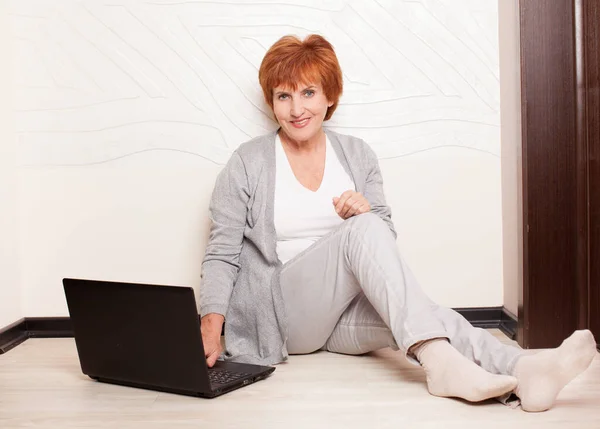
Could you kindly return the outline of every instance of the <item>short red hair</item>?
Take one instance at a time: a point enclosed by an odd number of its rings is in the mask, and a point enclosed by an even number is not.
[[[264,57],[259,70],[259,81],[262,88],[265,100],[273,110],[273,89],[279,86],[288,87],[293,90],[297,90],[299,84],[315,83],[321,85],[328,100],[334,103],[327,111],[324,121],[330,119],[336,109],[343,90],[343,81],[341,69],[333,47],[325,38],[319,35],[313,34],[306,37],[304,41],[295,36],[284,36],[271,46]]]

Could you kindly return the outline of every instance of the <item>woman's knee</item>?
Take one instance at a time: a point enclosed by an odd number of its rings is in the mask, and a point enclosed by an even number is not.
[[[389,245],[395,242],[395,238],[388,226],[380,217],[372,213],[367,213],[355,216],[345,221],[344,225],[346,229],[347,236],[351,239],[354,235],[361,240],[374,240],[381,244],[388,242]]]
[[[288,344],[287,347],[288,354],[293,355],[301,355],[310,354],[324,349],[326,347],[322,345],[318,346],[315,344]]]
[[[385,326],[338,326],[323,348],[325,350],[335,353],[351,355],[362,355],[374,351],[390,347],[398,351],[398,347],[389,328]]]
[[[345,225],[350,229],[363,231],[366,230],[380,229],[381,230],[390,230],[386,224],[380,217],[373,213],[369,212],[351,217],[351,218],[345,221]]]

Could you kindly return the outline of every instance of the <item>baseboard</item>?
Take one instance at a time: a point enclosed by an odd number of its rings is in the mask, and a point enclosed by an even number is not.
[[[30,338],[64,338],[73,337],[73,331],[71,322],[69,317],[56,317],[52,318],[42,317],[32,317],[25,319],[27,331]]]
[[[29,317],[20,320],[5,328],[0,331],[0,355],[5,353],[23,342],[29,338],[64,338],[73,337],[73,331],[71,322],[69,317]],[[482,307],[478,308],[456,308],[455,310],[468,320],[473,326],[487,329],[492,328],[498,328],[510,338],[515,340],[517,328],[517,322],[516,317],[502,307]]]
[[[23,342],[28,338],[29,338],[27,333],[25,319],[22,319],[8,326],[0,331],[0,355],[5,353]]]
[[[479,307],[475,308],[455,308],[455,310],[468,320],[473,326],[486,329],[496,328],[499,329],[512,340],[516,340],[517,326],[517,318],[511,313],[503,307]]]
[[[474,326],[482,328],[498,328],[501,319],[502,307],[479,307],[475,308],[455,308],[454,310],[456,311],[464,317]]]
[[[33,317],[22,319],[8,326],[0,331],[0,355],[5,353],[19,345],[29,338],[52,338],[73,337],[73,332],[71,323],[69,317]]]
[[[517,317],[507,310],[506,308],[502,308],[501,321],[500,319],[499,329],[506,335],[511,339],[516,341],[518,326]]]

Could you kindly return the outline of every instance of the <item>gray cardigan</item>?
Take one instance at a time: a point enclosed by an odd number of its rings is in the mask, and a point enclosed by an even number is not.
[[[245,142],[235,151],[217,179],[210,204],[210,218],[212,222],[209,240],[202,266],[202,281],[199,298],[201,316],[211,313],[218,313],[225,316],[226,360],[266,365],[278,363],[287,359],[286,341],[287,337],[286,317],[279,282],[279,275],[282,265],[276,253],[276,233],[274,223],[274,198],[276,171],[275,132]],[[368,145],[360,139],[326,130],[326,133],[341,163],[355,183],[356,191],[362,193],[370,203],[372,212],[380,216],[389,226],[395,237],[390,208],[386,204],[382,186],[382,179],[376,155]]]

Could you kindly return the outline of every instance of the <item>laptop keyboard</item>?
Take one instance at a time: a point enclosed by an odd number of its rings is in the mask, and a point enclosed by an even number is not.
[[[229,383],[242,378],[246,377],[250,375],[249,373],[243,373],[233,372],[221,369],[212,368],[208,370],[209,378],[211,384],[224,384]]]

